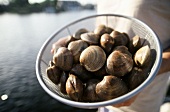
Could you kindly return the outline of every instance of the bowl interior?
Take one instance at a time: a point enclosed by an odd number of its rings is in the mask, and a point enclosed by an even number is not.
[[[102,106],[104,106],[121,102],[130,98],[139,92],[147,85],[153,80],[160,66],[161,60],[161,54],[162,52],[160,42],[157,36],[153,31],[153,30],[149,28],[146,24],[134,18],[129,17],[120,15],[108,14],[104,14],[102,15],[96,15],[84,18],[81,19],[74,22],[73,22],[57,31],[48,38],[41,48],[37,57],[36,68],[36,72],[38,80],[41,85],[46,92],[54,98],[64,103],[75,107],[84,108],[96,108]],[[57,86],[53,83],[49,79],[46,74],[46,69],[48,66],[49,61],[52,60],[52,56],[53,56],[50,52],[53,43],[54,43],[60,38],[65,37],[69,35],[73,35],[77,30],[81,28],[85,28],[89,30],[89,31],[93,31],[98,24],[104,24],[107,26],[111,27],[116,30],[121,32],[125,32],[131,37],[138,35],[143,39],[142,44],[144,45],[148,45],[151,49],[152,60],[151,69],[148,73],[149,75],[148,77],[142,84],[132,91],[124,95],[114,99],[107,101],[91,103],[87,103],[71,101],[68,96],[61,93],[59,89],[60,85]]]

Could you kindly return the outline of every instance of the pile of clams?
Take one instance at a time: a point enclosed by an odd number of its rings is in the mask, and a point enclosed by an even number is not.
[[[100,25],[93,31],[89,31],[84,28],[78,30],[74,35],[59,39],[56,43],[53,44],[52,49],[53,59],[49,63],[49,65],[46,71],[48,78],[55,84],[60,87],[60,91],[64,94],[69,96],[72,100],[76,101],[85,102],[93,102],[109,100],[120,96],[125,94],[139,86],[148,76],[148,64],[150,63],[151,51],[148,45],[142,45],[141,38],[137,35],[131,38],[129,37],[127,33],[117,31],[110,27],[104,25]]]

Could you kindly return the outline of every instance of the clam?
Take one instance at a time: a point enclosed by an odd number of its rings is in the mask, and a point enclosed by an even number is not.
[[[127,47],[125,46],[118,46],[114,48],[114,51],[118,51],[122,53],[126,54],[132,57],[132,54],[129,52]]]
[[[65,47],[60,47],[56,53],[54,54],[53,59],[54,64],[58,67],[64,71],[68,71],[71,70],[73,63],[73,56],[71,52],[72,51],[70,51]]]
[[[110,35],[115,41],[115,46],[125,45],[124,46],[128,43],[128,38],[123,34],[119,32],[114,30],[114,31],[111,32]]]
[[[105,63],[106,59],[106,55],[102,48],[101,47],[92,45],[92,46],[87,47],[81,54],[80,57],[80,64],[84,66],[87,70],[93,72],[99,70]]]
[[[127,80],[128,78],[128,83],[127,81],[130,90],[132,90],[139,86],[147,77],[147,72],[144,70],[140,68],[136,67],[134,67],[131,72],[126,76],[128,76]]]
[[[83,84],[80,79],[76,76],[72,74],[69,74],[69,76],[66,83],[66,91],[70,98],[73,100],[77,101],[81,101],[83,93]]]
[[[69,36],[61,38],[57,41],[57,42],[52,45],[52,51],[51,49],[52,54],[55,54],[60,47],[67,47],[70,42],[76,40],[72,37],[74,36]]]
[[[114,30],[115,31],[112,31],[110,35],[113,37],[117,35],[122,35],[122,33],[118,31]]]
[[[95,77],[95,78],[99,79],[103,79],[104,75],[105,76],[109,74],[106,72],[105,64],[102,68],[97,71],[93,72],[93,73]]]
[[[114,39],[108,34],[103,34],[100,39],[100,44],[101,46],[108,55],[111,51],[114,45]]]
[[[108,100],[118,97],[127,93],[128,91],[128,89],[125,83],[119,78],[115,76],[110,75],[108,76],[104,76],[103,80],[96,85],[96,93],[101,100]]]
[[[106,33],[109,34],[114,30],[113,28],[106,26],[102,24],[98,26],[97,27],[94,31],[94,33],[100,36],[101,36]]]
[[[137,35],[133,37],[130,41],[128,47],[130,52],[133,54],[141,47],[141,41],[139,36]]]
[[[134,60],[136,65],[141,67],[147,65],[147,62],[148,64],[151,57],[150,54],[151,56],[151,51],[148,45],[146,45],[142,47],[138,50],[137,51],[134,56]]]
[[[87,33],[89,31],[87,29],[83,28],[82,28],[78,30],[73,37],[76,39],[80,39],[80,35],[84,33]]]
[[[127,45],[126,43],[127,46],[130,40],[130,38],[128,34],[124,32],[121,34],[125,35],[123,36],[127,38],[125,40],[127,41]]]
[[[132,70],[133,66],[133,60],[131,55],[128,54],[130,54],[128,50],[124,49],[127,47],[123,46],[125,47],[119,46],[117,46],[113,52],[108,56],[106,64],[106,69],[107,73],[112,75],[119,76],[123,76]],[[124,50],[119,50],[122,49]]]
[[[58,67],[53,64],[54,63],[50,61],[50,65],[46,70],[47,75],[50,80],[55,84],[58,84],[60,82],[60,78],[62,74],[62,69],[61,71]]]
[[[107,25],[105,30],[107,34],[110,34],[114,29],[110,27],[108,27]]]
[[[67,36],[67,38],[65,42],[66,48],[70,42],[75,41],[75,38],[72,36]]]
[[[97,26],[95,30],[94,31],[95,34],[99,36],[104,35],[102,34],[106,33],[106,26],[102,24],[102,25]]]
[[[84,89],[83,96],[83,101],[88,102],[92,102],[99,101],[99,98],[96,93],[96,85],[101,81],[97,79],[93,79],[89,80],[86,84],[86,85]]]
[[[81,53],[84,49],[88,47],[88,45],[85,41],[81,40],[75,40],[77,41],[70,42],[68,46],[68,50],[70,50],[72,52],[73,56],[74,63],[78,63],[79,62],[79,58]]]
[[[82,82],[86,82],[90,79],[92,78],[92,73],[88,71],[84,68],[85,67],[79,64],[75,64],[71,70],[70,73],[76,75]]]
[[[94,33],[92,32],[87,32],[89,33],[85,33],[81,34],[81,39],[85,41],[91,45],[94,44],[95,45],[99,43],[100,37]]]
[[[68,78],[68,73],[64,72],[63,73],[61,76],[60,81],[60,89],[61,93],[66,94],[67,94],[66,89],[66,82]]]

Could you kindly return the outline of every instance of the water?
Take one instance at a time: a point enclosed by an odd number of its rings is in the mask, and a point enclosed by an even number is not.
[[[55,100],[46,93],[39,84],[35,72],[35,63],[38,52],[40,48],[46,39],[55,31],[59,29],[65,25],[71,22],[80,18],[85,17],[89,15],[96,14],[96,11],[89,11],[73,11],[55,14],[39,13],[35,13],[26,15],[22,15],[14,14],[7,13],[0,15],[0,97],[1,95],[0,104],[0,112],[59,112],[66,112],[70,111],[79,112],[86,112],[87,110],[81,109],[71,107],[61,103]],[[1,97],[6,94],[8,97],[6,100]],[[90,112],[93,112],[97,110],[88,110]]]

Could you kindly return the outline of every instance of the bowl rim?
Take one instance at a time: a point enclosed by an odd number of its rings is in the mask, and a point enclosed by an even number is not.
[[[63,103],[74,107],[90,109],[106,106],[111,105],[125,101],[139,93],[142,90],[149,84],[152,82],[158,72],[159,69],[161,65],[162,59],[162,47],[159,39],[156,33],[146,24],[140,20],[135,18],[123,15],[117,14],[97,14],[93,15],[81,18],[81,19],[76,20],[56,31],[51,35],[49,36],[40,49],[38,54],[37,56],[35,68],[36,70],[36,74],[38,81],[43,89],[51,96],[55,99]],[[78,102],[67,99],[64,98],[60,96],[53,92],[49,89],[48,88],[43,80],[43,78],[41,74],[40,64],[42,56],[43,53],[46,47],[54,37],[69,26],[70,26],[78,22],[82,21],[86,19],[98,17],[99,16],[109,16],[120,17],[128,19],[135,21],[136,21],[143,26],[155,37],[155,41],[158,49],[154,66],[152,68],[154,67],[155,68],[154,72],[152,69],[150,73],[150,74],[145,81],[136,88],[133,90],[124,95],[121,96],[110,100],[99,102],[94,102],[90,103],[84,102]]]

